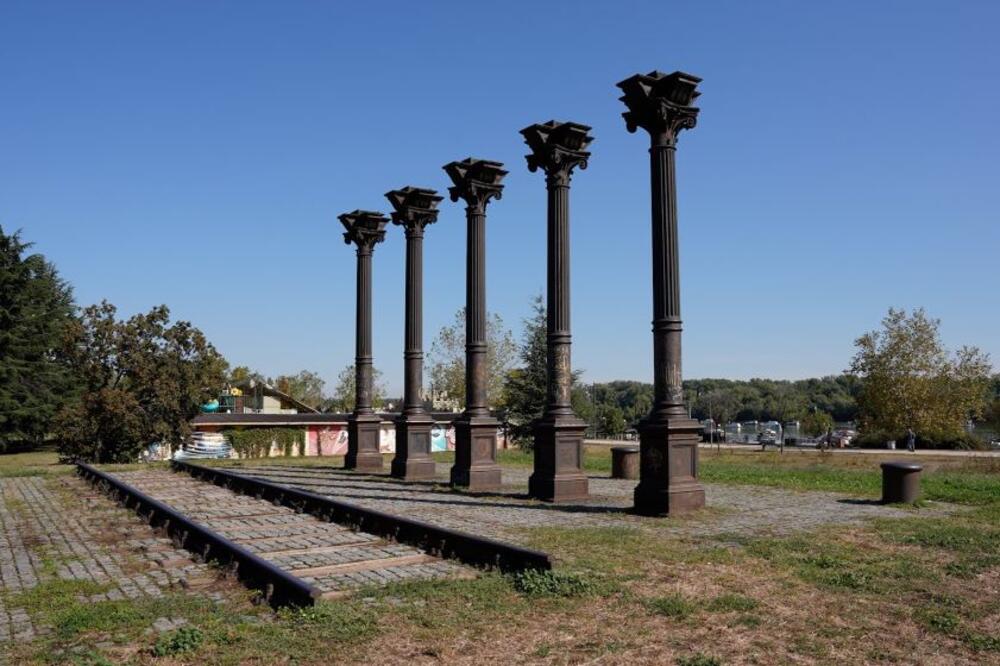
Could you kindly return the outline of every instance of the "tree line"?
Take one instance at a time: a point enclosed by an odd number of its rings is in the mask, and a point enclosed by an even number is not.
[[[271,378],[243,366],[231,367],[200,330],[187,321],[173,321],[165,304],[123,319],[109,302],[79,308],[71,289],[51,264],[17,233],[7,234],[0,225],[0,451],[55,441],[64,457],[112,463],[135,460],[151,442],[181,443],[190,434],[189,423],[205,402],[218,396],[224,386],[262,381],[322,411],[351,411],[354,400],[354,368],[350,365],[341,372],[331,396],[318,373],[307,370]],[[718,421],[800,420],[819,431],[836,421],[857,421],[870,439],[898,438],[911,427],[925,445],[970,445],[964,428],[971,419],[1000,433],[1000,375],[994,375],[989,357],[973,346],[947,351],[938,336],[939,322],[922,311],[890,310],[879,329],[860,335],[849,370],[842,375],[796,381],[701,379],[684,381],[684,395],[692,417]],[[546,318],[543,298],[536,295],[517,339],[496,313],[489,316],[488,401],[515,439],[530,447],[532,422],[541,415],[546,396]],[[577,414],[588,423],[590,436],[617,436],[633,426],[652,407],[653,385],[629,380],[583,384],[578,370],[573,377],[572,401]],[[452,323],[442,328],[432,343],[427,365],[428,404],[461,409],[464,401],[464,312],[459,308]],[[388,408],[385,386],[375,370],[375,407]]]

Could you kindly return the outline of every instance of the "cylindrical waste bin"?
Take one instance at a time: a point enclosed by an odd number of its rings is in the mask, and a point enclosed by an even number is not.
[[[915,503],[920,495],[920,473],[923,467],[916,463],[900,461],[893,461],[881,463],[883,487],[882,503]]]
[[[612,458],[612,478],[621,479],[637,479],[639,476],[639,447],[633,446],[620,446],[611,448]]]

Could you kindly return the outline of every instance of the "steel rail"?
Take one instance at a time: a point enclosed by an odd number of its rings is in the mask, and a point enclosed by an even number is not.
[[[234,542],[220,535],[115,477],[88,464],[77,461],[77,471],[82,477],[103,490],[127,507],[132,508],[154,528],[161,528],[180,546],[206,561],[214,561],[234,572],[237,578],[249,588],[259,590],[272,606],[311,606],[321,595],[320,591]]]
[[[475,567],[505,571],[521,571],[527,569],[548,570],[553,567],[549,554],[492,539],[364,507],[340,500],[229,471],[175,460],[171,462],[174,468],[233,491],[249,495],[278,504],[393,541],[420,548],[438,557],[454,559]]]

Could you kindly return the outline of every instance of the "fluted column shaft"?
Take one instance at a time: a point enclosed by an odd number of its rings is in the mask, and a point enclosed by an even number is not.
[[[423,253],[423,231],[420,227],[406,229],[406,284],[404,370],[404,397],[403,414],[421,414],[425,412],[421,396],[423,365],[422,307]]]
[[[467,222],[466,310],[466,403],[465,414],[470,417],[489,416],[486,381],[487,373],[487,333],[485,266],[485,212],[481,207],[471,205],[466,208]]]
[[[356,346],[355,368],[356,372],[356,391],[355,414],[373,414],[372,403],[373,398],[372,355],[372,294],[371,290],[372,270],[372,249],[362,246],[357,249]]]
[[[682,325],[680,305],[679,264],[675,178],[675,144],[663,135],[653,134],[650,151],[651,179],[653,329],[654,345],[654,399],[653,412],[661,416],[687,416],[683,404],[681,350]]]
[[[572,415],[571,398],[572,373],[571,356],[569,215],[569,176],[560,174],[546,177],[548,199],[547,222],[547,399],[545,411],[547,415]]]

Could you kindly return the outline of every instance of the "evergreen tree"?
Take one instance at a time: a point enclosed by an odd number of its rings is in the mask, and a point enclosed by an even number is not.
[[[508,373],[505,385],[505,401],[511,437],[523,448],[530,448],[532,440],[532,422],[542,415],[546,401],[547,374],[546,347],[546,312],[544,302],[540,294],[532,300],[532,315],[524,321],[524,332],[519,351],[522,365]]]
[[[32,244],[22,242],[18,232],[7,236],[0,225],[0,452],[12,444],[38,444],[46,437],[53,417],[74,392],[74,381],[68,365],[60,352],[68,326],[73,320],[74,307],[71,287],[59,277],[55,267],[39,254],[24,255]]]

